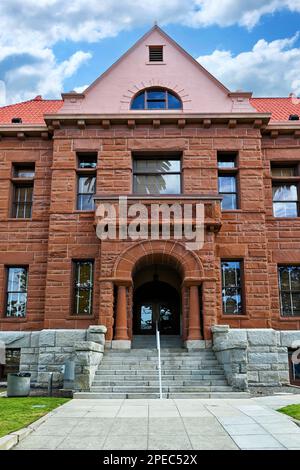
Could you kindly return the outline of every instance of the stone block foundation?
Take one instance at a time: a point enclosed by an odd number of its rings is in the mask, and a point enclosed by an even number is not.
[[[288,348],[294,349],[300,346],[300,331],[278,331],[271,329],[232,329],[227,325],[212,326],[213,342],[213,349],[215,352],[219,363],[223,365],[228,382],[237,390],[246,390],[250,387],[272,387],[276,387],[289,384],[289,375]]]
[[[49,378],[49,373],[53,372],[53,387],[62,387],[64,382],[64,367],[67,361],[75,361],[75,374],[74,379],[71,384],[71,388],[87,390],[97,368],[103,356],[106,328],[105,326],[96,326],[91,326],[87,329],[52,329],[32,332],[16,331],[10,332],[0,331],[0,341],[5,342],[5,347],[15,349],[20,348],[20,372],[31,372],[31,384],[35,387],[47,387]]]

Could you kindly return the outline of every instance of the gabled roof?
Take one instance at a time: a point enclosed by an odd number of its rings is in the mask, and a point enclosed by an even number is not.
[[[156,31],[176,48],[199,68],[203,72],[222,90],[227,94],[231,91],[226,88],[224,84],[222,83],[206,69],[192,56],[184,49],[171,37],[163,30],[156,24],[139,39],[118,59],[107,69],[92,83],[85,89],[83,93],[84,95],[88,94],[91,89],[108,74],[135,49],[147,39],[152,33]]]
[[[63,104],[63,100],[44,100],[40,95],[31,100],[18,103],[2,107],[0,107],[0,124],[11,124],[12,118],[22,118],[22,124],[45,124],[44,118],[44,114],[55,113],[59,111]]]
[[[272,112],[271,121],[288,121],[290,115],[294,114],[298,114],[300,117],[300,98],[290,97],[278,97],[274,98],[270,97],[271,98],[251,98],[250,100],[251,104],[255,107],[258,112]]]

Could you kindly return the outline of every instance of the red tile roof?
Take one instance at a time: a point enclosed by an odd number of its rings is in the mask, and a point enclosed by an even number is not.
[[[284,98],[251,98],[250,103],[256,108],[258,112],[267,113],[272,112],[271,121],[288,121],[289,115],[294,114],[298,114],[300,117],[300,98],[292,97],[288,97]]]
[[[48,114],[57,113],[63,105],[63,100],[45,100],[40,96],[38,96],[32,100],[27,101],[11,105],[0,107],[0,124],[11,124],[12,118],[22,118],[22,124],[44,124],[44,114]],[[258,112],[266,113],[271,112],[272,114],[271,121],[287,121],[290,114],[296,114],[300,115],[300,99],[289,97],[284,98],[251,98],[251,104],[256,108]]]
[[[63,102],[62,100],[45,100],[40,96],[38,96],[32,100],[27,101],[11,105],[0,107],[0,124],[11,124],[12,118],[22,118],[22,124],[45,124],[44,117],[43,119],[44,114],[53,113],[57,113],[62,106]]]

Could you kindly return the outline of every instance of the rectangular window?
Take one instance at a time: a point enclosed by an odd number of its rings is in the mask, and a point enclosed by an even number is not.
[[[221,261],[222,285],[222,292],[223,310],[223,314],[234,315],[242,314],[242,308],[243,310],[242,301],[242,291],[241,268],[241,261]]]
[[[7,280],[6,303],[6,317],[26,317],[27,293],[27,283],[28,271],[26,267],[7,267]]]
[[[35,168],[34,164],[30,164],[26,165],[15,164],[13,167],[13,175],[12,179],[13,187],[13,193],[12,216],[14,218],[32,218],[33,191],[34,184],[33,182],[35,174]]]
[[[162,62],[163,60],[163,46],[149,46],[149,61],[152,62]]]
[[[282,316],[291,317],[293,316],[300,317],[300,266],[281,266],[278,268],[280,296],[281,314]]]
[[[93,285],[93,261],[90,260],[82,261],[74,261],[74,308],[73,315],[92,315]]]
[[[78,175],[78,182],[77,205],[77,210],[94,210],[94,202],[93,197],[95,193],[96,177],[91,175],[87,176]]]
[[[273,210],[274,217],[281,217],[294,218],[299,216],[299,199],[300,177],[299,170],[297,165],[284,166],[272,165],[271,169],[272,177]]]
[[[78,168],[81,169],[95,169],[97,166],[97,154],[96,152],[93,152],[89,153],[79,153],[77,154],[78,162]]]
[[[93,197],[95,193],[96,187],[96,175],[95,170],[97,166],[97,153],[93,152],[91,153],[81,153],[77,154],[77,210],[94,210],[94,202]]]
[[[226,153],[218,152],[218,189],[219,193],[223,198],[221,204],[221,210],[234,210],[238,208],[237,185],[237,174],[238,170],[236,165],[236,161],[237,157],[235,153]]]
[[[180,194],[181,190],[181,163],[179,159],[170,157],[170,159],[155,158],[151,159],[135,158],[133,162],[133,191],[137,194],[153,195],[158,194]]]

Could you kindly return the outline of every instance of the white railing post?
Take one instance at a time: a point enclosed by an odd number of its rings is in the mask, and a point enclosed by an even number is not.
[[[158,321],[156,321],[156,338],[158,354],[158,364],[159,382],[159,391],[160,399],[164,398],[163,397],[162,394],[162,384],[161,365],[161,360],[160,341],[160,333],[158,327]]]

